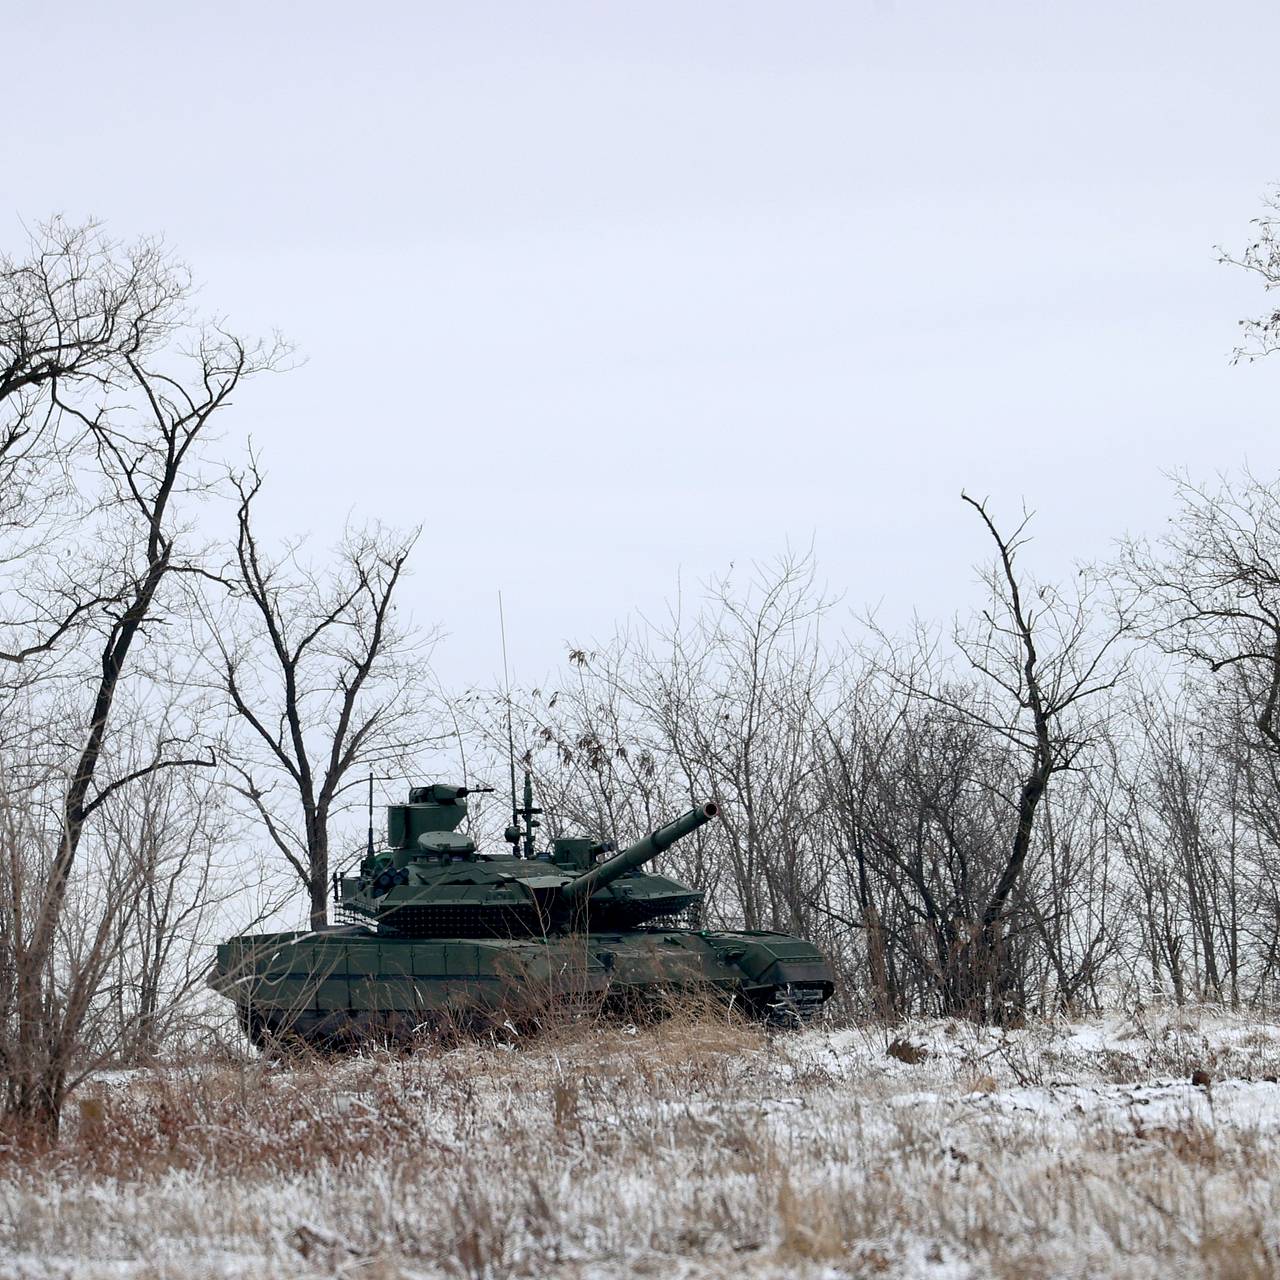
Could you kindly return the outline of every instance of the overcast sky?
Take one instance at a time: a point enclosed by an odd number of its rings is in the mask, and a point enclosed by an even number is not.
[[[973,597],[972,563],[988,551],[962,486],[1011,517],[1024,500],[1039,512],[1030,558],[1045,577],[1065,574],[1126,530],[1157,530],[1171,507],[1164,468],[1276,470],[1280,361],[1230,368],[1237,319],[1264,305],[1252,279],[1216,263],[1215,244],[1240,247],[1280,164],[1274,52],[1280,43],[1278,4],[813,3],[285,3],[21,5],[0,0],[6,112],[0,130],[0,236],[19,249],[22,220],[96,214],[120,237],[161,231],[203,280],[203,301],[243,331],[282,330],[307,358],[303,368],[246,386],[227,425],[230,448],[251,433],[269,468],[272,528],[331,540],[349,515],[425,526],[409,591],[415,615],[448,630],[437,661],[446,681],[488,680],[501,668],[495,598],[503,590],[516,676],[539,680],[574,642],[607,635],[632,610],[657,611],[676,586],[814,541],[825,581],[852,605],[944,617]]]

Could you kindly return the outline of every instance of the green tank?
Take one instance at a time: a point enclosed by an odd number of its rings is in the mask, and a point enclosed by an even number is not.
[[[319,1047],[405,1036],[444,1021],[511,1020],[563,1002],[624,1009],[658,1005],[671,994],[711,994],[770,1024],[796,1026],[814,1017],[834,990],[833,970],[818,948],[800,938],[766,931],[718,931],[699,928],[702,893],[645,867],[656,855],[718,816],[715,802],[703,803],[622,850],[585,838],[556,839],[542,851],[535,848],[536,810],[526,778],[523,809],[514,807],[508,853],[485,856],[459,827],[467,813],[468,788],[438,784],[411,789],[408,802],[387,807],[387,849],[375,852],[372,836],[357,875],[333,878],[338,923],[314,930],[238,936],[219,946],[210,985],[234,1001],[242,1026],[256,1045],[295,1037]]]

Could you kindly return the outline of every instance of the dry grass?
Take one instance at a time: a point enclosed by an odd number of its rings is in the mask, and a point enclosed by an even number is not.
[[[526,1046],[468,1043],[391,1057],[209,1064],[102,1079],[83,1093],[58,1150],[41,1157],[0,1150],[0,1276],[137,1277],[195,1280],[203,1276],[536,1277],[996,1276],[1273,1276],[1280,1273],[1280,1087],[1262,1078],[1280,1070],[1280,1031],[1208,1015],[1191,1029],[1148,1021],[1106,1027],[1034,1027],[1010,1036],[952,1024],[824,1031],[775,1038],[719,1018],[680,1017],[641,1029],[594,1025],[554,1031]],[[914,1063],[885,1052],[896,1038],[929,1050]],[[1214,1076],[1207,1089],[1187,1082],[1192,1060]]]

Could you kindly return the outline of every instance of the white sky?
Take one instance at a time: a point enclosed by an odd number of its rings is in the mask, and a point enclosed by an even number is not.
[[[1254,281],[1215,262],[1214,245],[1242,246],[1266,185],[1280,177],[1275,87],[1280,5],[1257,4],[839,3],[414,3],[24,4],[0,0],[5,109],[0,131],[0,238],[19,248],[22,219],[97,214],[118,237],[162,231],[204,280],[204,301],[243,331],[283,330],[308,358],[302,369],[246,387],[226,424],[233,444],[251,432],[270,470],[273,528],[331,539],[349,514],[426,525],[409,591],[415,615],[450,632],[437,657],[445,681],[490,680],[500,668],[495,594],[504,591],[515,675],[540,680],[573,641],[605,636],[631,610],[657,612],[676,585],[814,540],[825,580],[852,605],[945,617],[972,596],[971,564],[988,550],[959,489],[993,497],[997,515],[1013,516],[1023,499],[1039,511],[1034,566],[1055,577],[1126,530],[1157,530],[1170,508],[1163,468],[1276,470],[1280,361],[1230,368],[1236,320],[1264,305]]]

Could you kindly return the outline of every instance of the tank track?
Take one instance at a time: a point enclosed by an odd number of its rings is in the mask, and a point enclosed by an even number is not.
[[[826,988],[820,983],[788,983],[773,988],[766,1001],[761,1006],[762,1019],[771,1027],[794,1029],[815,1021],[820,1015],[827,996]]]
[[[337,1051],[354,1048],[365,1042],[411,1042],[413,1035],[430,1025],[430,1018],[415,1017],[361,1025],[354,1016],[348,1024],[330,1015],[322,1029],[306,1015],[278,1020],[258,1009],[237,1004],[237,1014],[242,1029],[254,1046],[265,1053],[295,1050],[304,1046],[321,1051]],[[759,989],[740,1003],[740,997],[731,999],[742,1011],[773,1030],[798,1030],[819,1019],[830,990],[822,982],[795,982]],[[599,1001],[584,1000],[579,1012],[594,1016],[600,1012]],[[614,1013],[636,1014],[636,1006],[623,1002],[614,1007]],[[571,998],[564,1000],[565,1009],[570,1011],[580,1002]],[[448,1025],[456,1029],[461,1024],[450,1018]]]

